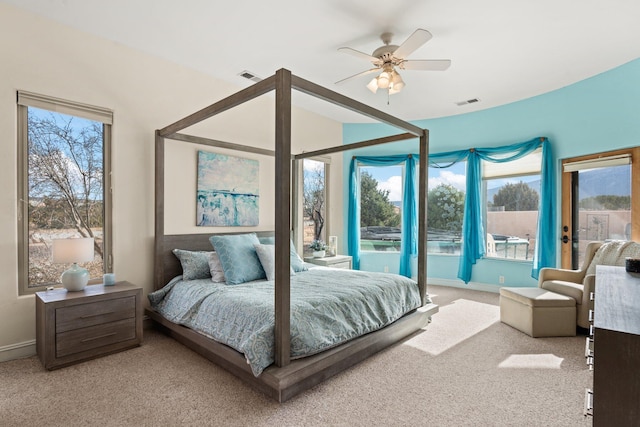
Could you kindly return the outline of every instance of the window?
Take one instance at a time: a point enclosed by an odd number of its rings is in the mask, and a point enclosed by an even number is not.
[[[18,253],[20,294],[28,294],[59,283],[59,276],[70,266],[51,262],[52,239],[75,237],[93,237],[95,242],[94,249],[94,260],[82,265],[90,271],[92,281],[101,281],[103,272],[112,271],[111,242],[110,143],[112,112],[104,109],[20,91],[18,97],[18,194],[19,206]]]
[[[303,252],[305,256],[311,256],[312,251],[309,247],[313,240],[321,240],[327,243],[328,229],[327,217],[326,213],[328,210],[328,193],[329,159],[321,158],[314,159],[303,159],[303,195],[304,199],[303,204],[303,244],[304,248]]]
[[[460,255],[466,183],[466,162],[459,162],[445,168],[429,167],[429,188],[427,198],[427,223],[428,233],[427,252],[431,254],[441,254]]]
[[[360,166],[361,227],[360,236],[360,249],[364,251],[400,251],[402,226],[401,217],[403,186],[403,166],[374,167]],[[460,255],[461,235],[464,207],[465,172],[466,162],[460,162],[447,169],[429,167],[429,189],[427,198],[428,220],[428,253]]]
[[[640,164],[640,148],[632,148],[572,158],[563,160],[562,183],[562,267],[575,269],[582,265],[587,244],[591,241],[618,240],[637,240],[640,214],[637,201],[640,190],[638,186],[638,168]]]
[[[541,150],[537,150],[521,159],[504,163],[483,162],[483,181],[486,212],[487,247],[485,256],[504,259],[531,260],[533,256],[538,220],[538,210],[540,195]]]
[[[376,167],[360,166],[360,250],[365,251],[400,251],[401,239],[401,214],[403,183],[403,166],[392,166]]]

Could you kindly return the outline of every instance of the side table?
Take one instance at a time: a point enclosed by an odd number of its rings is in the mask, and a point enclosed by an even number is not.
[[[46,369],[52,370],[138,346],[142,343],[142,288],[122,280],[113,286],[89,285],[82,291],[70,292],[65,289],[56,289],[36,293],[36,347],[38,356]]]
[[[345,255],[336,255],[334,256],[328,256],[320,258],[308,257],[304,258],[305,262],[311,263],[322,266],[335,268],[350,269],[352,268],[352,257]]]

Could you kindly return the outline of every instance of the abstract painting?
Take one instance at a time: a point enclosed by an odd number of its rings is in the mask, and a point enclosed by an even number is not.
[[[259,222],[259,161],[255,160],[202,151],[198,151],[198,164],[196,226],[257,226]]]

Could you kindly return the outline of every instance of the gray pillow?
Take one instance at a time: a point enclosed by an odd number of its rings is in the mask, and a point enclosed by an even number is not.
[[[174,255],[180,260],[183,271],[183,280],[189,280],[202,279],[211,277],[209,262],[212,251],[192,251],[177,249],[173,249]]]
[[[256,251],[266,275],[267,280],[271,281],[275,279],[275,255],[274,251],[275,247],[273,244],[256,244],[255,247]],[[290,267],[290,274],[295,275],[294,271],[292,267]]]

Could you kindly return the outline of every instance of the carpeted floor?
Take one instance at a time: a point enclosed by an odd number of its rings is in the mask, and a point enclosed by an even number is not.
[[[498,295],[456,288],[429,286],[429,292],[441,310],[425,330],[283,404],[279,404],[254,391],[230,374],[171,339],[151,330],[145,332],[143,345],[138,348],[51,372],[45,371],[36,357],[0,363],[0,426],[175,426],[179,425],[212,426],[546,426],[591,426],[591,420],[582,416],[584,389],[592,385],[592,374],[587,369],[584,358],[584,337],[534,339],[499,322]]]

